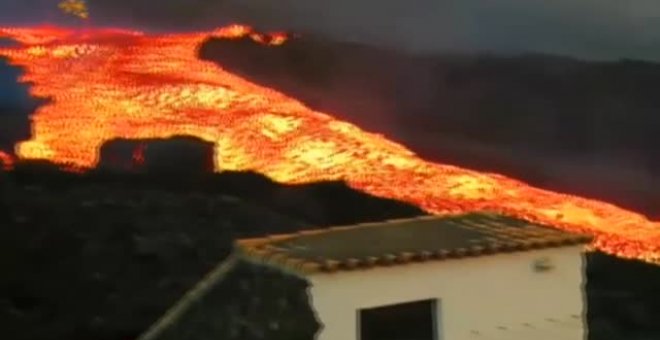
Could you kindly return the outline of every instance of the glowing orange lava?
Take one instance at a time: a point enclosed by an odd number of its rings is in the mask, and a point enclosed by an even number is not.
[[[0,150],[0,167],[4,170],[10,170],[13,168],[14,160],[12,156]]]
[[[228,38],[247,36],[258,42],[277,46],[287,39],[282,35],[260,35],[243,26],[232,26],[205,33],[153,35],[128,30],[98,29],[77,32],[60,28],[0,28],[0,37],[13,38],[23,45],[0,49],[0,55],[27,70],[21,81],[32,83],[31,93],[36,96],[53,98],[53,102],[38,109],[33,117],[32,138],[17,145],[16,151],[21,158],[46,159],[73,167],[88,168],[96,165],[100,145],[113,138],[163,138],[175,135],[192,135],[214,143],[217,151],[216,169],[255,170],[281,182],[296,183],[343,179],[353,187],[374,195],[410,202],[430,212],[442,214],[479,210],[491,210],[553,225],[567,230],[587,232],[595,236],[594,246],[608,253],[655,262],[660,261],[660,223],[607,203],[541,190],[501,175],[471,171],[448,165],[430,163],[419,158],[412,152],[380,135],[366,132],[351,124],[309,109],[299,102],[273,90],[251,83],[214,64],[197,59],[197,48],[210,35]]]
[[[146,148],[145,144],[142,143],[138,145],[138,147],[133,151],[132,160],[134,165],[140,165],[144,164],[145,159],[144,154]]]

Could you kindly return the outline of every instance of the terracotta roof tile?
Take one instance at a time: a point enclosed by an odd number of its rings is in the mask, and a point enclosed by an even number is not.
[[[305,274],[319,271],[328,272],[385,266],[433,260],[444,260],[556,247],[587,243],[591,238],[584,235],[568,233],[560,230],[501,215],[486,213],[472,213],[455,216],[425,216],[417,218],[335,227],[328,229],[312,230],[283,235],[274,235],[258,239],[239,240],[236,244],[236,250],[248,258],[301,272]]]

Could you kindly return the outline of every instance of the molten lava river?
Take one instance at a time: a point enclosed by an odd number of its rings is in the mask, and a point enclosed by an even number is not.
[[[50,27],[24,28],[0,28],[0,36],[18,41],[16,45],[0,48],[0,55],[26,70],[21,81],[31,83],[31,95],[51,98],[52,102],[37,109],[32,118],[32,138],[16,145],[16,154],[23,159],[46,159],[74,168],[82,169],[94,167],[98,161],[98,150],[103,143],[114,138],[165,138],[175,135],[196,136],[216,144],[216,170],[255,170],[281,182],[300,183],[328,180],[344,180],[352,187],[374,195],[410,202],[432,213],[445,214],[481,210],[495,211],[573,231],[589,233],[595,237],[593,247],[623,257],[660,263],[660,222],[603,202],[542,190],[500,175],[472,171],[453,166],[427,162],[403,146],[323,113],[313,111],[296,100],[270,89],[249,82],[212,63],[198,60],[197,49],[209,35],[230,39],[247,36],[262,44],[277,45],[286,42],[284,35],[260,35],[243,26],[229,26],[210,32],[161,35],[114,29],[88,29],[81,31]]]

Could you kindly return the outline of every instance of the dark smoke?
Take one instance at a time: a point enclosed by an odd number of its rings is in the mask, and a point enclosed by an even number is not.
[[[161,30],[183,30],[215,27],[233,21],[244,22],[266,28],[287,29],[325,35],[335,39],[385,45],[420,51],[491,51],[499,53],[539,52],[567,55],[591,59],[607,59],[630,58],[659,60],[660,56],[660,3],[654,0],[558,0],[554,1],[526,0],[498,0],[485,2],[481,0],[421,0],[401,1],[397,0],[365,1],[339,0],[327,1],[289,0],[88,0],[93,24],[118,25]],[[72,24],[76,21],[60,13],[56,6],[58,0],[0,1],[0,24],[17,24],[51,22]]]

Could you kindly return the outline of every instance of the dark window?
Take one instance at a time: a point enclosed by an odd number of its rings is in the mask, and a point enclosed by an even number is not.
[[[440,340],[437,332],[438,328],[436,324],[436,316],[438,312],[436,300],[426,300],[359,310],[359,340]]]

